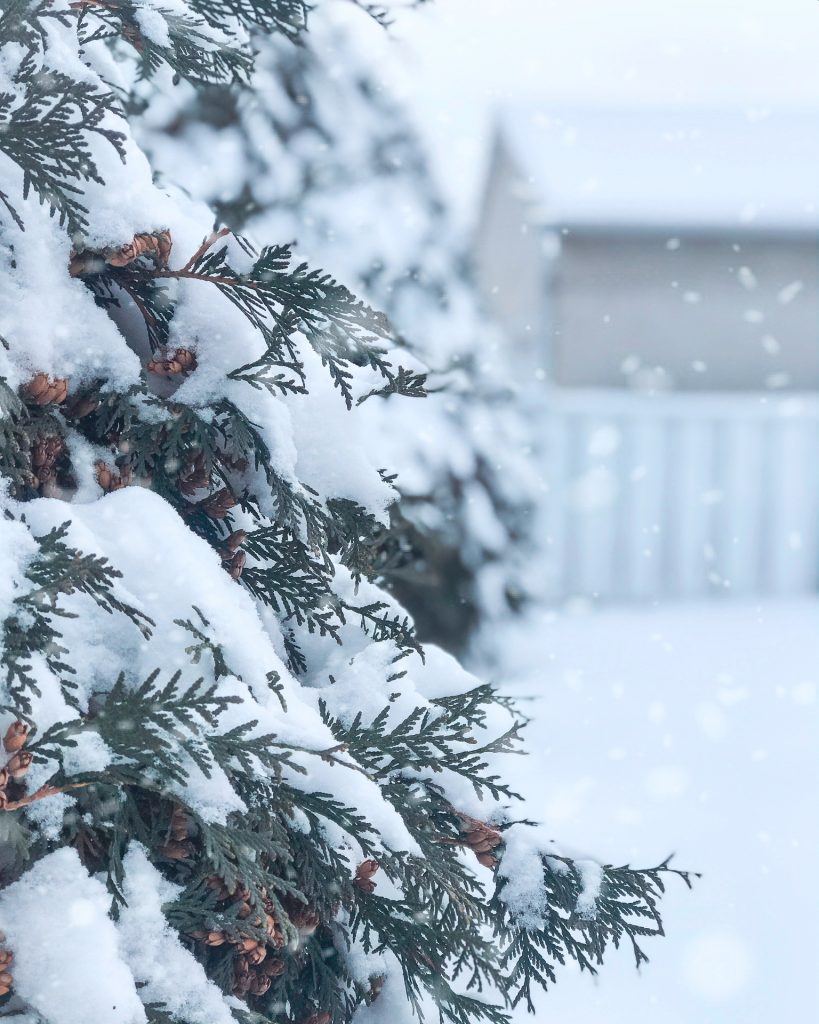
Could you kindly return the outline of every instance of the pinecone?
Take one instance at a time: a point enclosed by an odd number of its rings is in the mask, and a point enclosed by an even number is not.
[[[240,473],[246,471],[248,467],[248,460],[241,456],[234,456],[225,452],[221,452],[216,456],[222,464],[230,471]]]
[[[302,937],[307,937],[315,933],[320,922],[320,918],[317,912],[307,907],[301,907],[289,913],[290,920],[292,924],[299,932]]]
[[[272,978],[282,975],[285,970],[285,964],[283,960],[272,958],[265,960],[265,961],[261,967],[261,972]]]
[[[12,722],[7,729],[3,741],[3,745],[6,752],[13,754],[20,750],[26,743],[30,729],[29,725],[21,720]]]
[[[267,954],[267,950],[266,946],[260,944],[247,952],[247,959],[252,966],[259,966],[266,958]]]
[[[266,929],[271,945],[275,948],[282,948],[285,944],[285,937],[283,932],[272,915],[269,912],[266,916]]]
[[[476,854],[476,858],[481,865],[494,870],[498,863],[498,858],[490,853],[485,852]]]
[[[13,960],[13,953],[9,950],[0,946],[0,997],[7,995],[11,989],[13,978],[9,968]],[[1,931],[0,934],[0,943],[4,942],[6,937]]]
[[[365,996],[365,1003],[370,1006],[379,996],[383,988],[386,978],[385,974],[380,974],[370,979],[370,986],[368,991]]]
[[[243,998],[248,992],[250,987],[251,975],[250,966],[245,956],[236,956],[233,961],[233,971],[234,977],[233,994]]]
[[[111,266],[120,268],[128,265],[143,255],[150,254],[158,266],[163,267],[167,266],[172,246],[172,239],[169,231],[163,231],[155,234],[141,233],[134,236],[133,240],[105,255],[106,262]]]
[[[180,842],[186,840],[191,833],[191,821],[183,806],[177,805],[172,812],[169,827],[169,835],[171,839]]]
[[[379,869],[379,865],[377,861],[373,859],[366,859],[357,867],[353,883],[360,891],[367,893],[372,893],[376,887],[376,883],[372,881],[372,878]]]
[[[190,933],[191,937],[197,940],[205,942],[206,945],[214,947],[224,945],[227,940],[225,933],[215,929],[210,931],[203,930],[195,931]]]
[[[157,247],[156,247],[158,264],[162,267],[167,267],[172,249],[172,237],[169,229],[158,232],[155,236]]]
[[[230,509],[236,506],[239,503],[232,493],[226,486],[210,494],[210,495],[198,503],[198,507],[209,517],[213,519],[221,519],[225,517]]]
[[[123,24],[120,29],[122,38],[132,45],[139,54],[143,53],[145,48],[145,41],[142,35],[134,25],[127,24]]]
[[[99,461],[95,464],[97,481],[102,489],[107,493],[118,490],[129,485],[132,480],[132,472],[130,466],[124,466],[120,469],[119,474],[113,472],[103,461]]]
[[[205,462],[204,452],[199,451],[182,471],[179,478],[180,491],[186,495],[190,495],[199,490],[208,486],[210,482],[210,475]]]
[[[194,352],[186,348],[177,348],[165,358],[154,358],[149,361],[146,368],[149,372],[165,376],[172,376],[180,374],[193,372],[197,366],[197,359]]]
[[[173,840],[158,848],[158,852],[163,856],[171,860],[185,860],[189,859],[195,854],[196,850],[194,844],[189,841],[180,841]]]
[[[63,438],[57,435],[39,437],[34,443],[31,449],[31,457],[32,465],[40,478],[50,472],[65,446]]]
[[[55,469],[57,461],[66,448],[63,439],[56,435],[46,437],[41,437],[34,443],[31,449],[31,461],[33,473],[33,485],[39,489],[41,494],[52,496],[46,493],[54,488],[56,474]]]
[[[269,989],[272,983],[272,979],[268,976],[262,973],[256,972],[251,975],[249,986],[249,993],[256,996],[264,995]]]
[[[228,559],[223,561],[230,575],[234,580],[238,580],[242,575],[246,562],[247,557],[245,551],[237,551]]]
[[[217,899],[222,900],[227,900],[231,894],[222,878],[215,874],[208,877],[206,883],[208,887],[217,894]]]
[[[239,529],[234,531],[226,538],[225,545],[221,552],[223,564],[233,579],[239,579],[244,569],[247,557],[245,552],[239,549],[248,536],[247,531]]]
[[[99,406],[99,399],[91,397],[85,397],[74,400],[65,410],[65,414],[70,417],[76,419],[81,419],[93,413]]]
[[[236,552],[244,543],[248,535],[247,531],[240,529],[236,529],[226,538],[225,543],[223,557],[226,559],[230,555]]]
[[[20,750],[14,754],[7,764],[5,770],[10,778],[16,781],[22,780],[26,775],[33,760],[33,754],[25,750]]]
[[[68,391],[68,386],[66,378],[52,378],[43,371],[35,375],[23,388],[24,397],[40,406],[44,406],[52,403],[59,404],[65,401]]]
[[[264,995],[269,989],[272,983],[272,978],[282,973],[285,965],[280,961],[271,961],[271,966],[264,962],[263,947],[260,947],[262,951],[261,959],[257,959],[259,955],[255,950],[251,953],[237,955],[234,959],[234,977],[233,994],[242,997],[248,994],[255,996]]]
[[[73,250],[70,255],[69,260],[69,273],[71,277],[78,277],[89,274],[102,273],[105,269],[105,261],[102,255],[98,252],[91,250],[84,250],[80,252]]]
[[[498,862],[497,857],[491,852],[503,842],[501,833],[484,822],[457,811],[465,826],[462,830],[463,843],[474,852],[479,862],[484,866],[494,868]]]

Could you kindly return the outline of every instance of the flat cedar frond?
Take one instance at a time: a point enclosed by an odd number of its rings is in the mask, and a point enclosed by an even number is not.
[[[118,104],[113,94],[102,92],[91,83],[78,83],[59,73],[32,70],[24,67],[21,71],[24,77],[25,91],[21,100],[13,93],[0,93],[0,150],[21,168],[23,175],[23,200],[31,189],[73,234],[88,226],[87,210],[82,201],[82,184],[89,181],[102,182],[92,154],[91,139],[95,136],[103,138],[124,158],[124,134],[104,124],[107,114],[117,112]],[[5,199],[7,207],[14,211],[14,203]],[[22,219],[15,214],[15,219],[22,225]]]
[[[162,13],[167,33],[167,43],[162,45],[142,31],[136,14],[140,5],[127,0],[77,0],[75,4],[80,13],[80,34],[84,45],[101,40],[111,41],[121,38],[131,45],[137,57],[140,75],[148,79],[165,65],[181,77],[204,84],[247,80],[253,66],[252,54],[234,39],[229,32],[214,32],[213,26],[191,9],[190,14],[181,14],[170,9]]]
[[[0,936],[0,1009],[50,1024],[119,1013],[155,1024],[230,1017],[244,1024],[350,1024],[394,974],[411,1013],[446,1024],[507,1024],[511,1007],[552,983],[564,962],[594,972],[610,949],[625,944],[641,964],[645,939],[663,934],[659,905],[668,877],[692,878],[664,863],[645,871],[566,857],[550,844],[529,851],[535,875],[523,900],[505,873],[527,822],[516,821],[501,761],[519,748],[521,715],[489,686],[468,684],[446,655],[423,647],[412,618],[380,585],[411,576],[420,549],[397,511],[388,525],[381,513],[397,495],[392,471],[371,460],[360,402],[425,395],[425,374],[395,364],[406,345],[387,317],[329,273],[300,262],[290,244],[255,245],[226,227],[211,232],[191,180],[156,186],[132,121],[176,88],[227,119],[254,116],[262,61],[266,88],[294,110],[293,149],[333,148],[318,98],[262,51],[273,34],[299,42],[311,7],[302,0],[9,0],[0,12],[0,213],[11,314],[4,313],[0,389],[0,526],[6,580],[1,588],[0,902],[8,938]],[[408,155],[394,131],[374,148],[384,174],[399,173]],[[419,266],[408,268],[395,290],[426,286]],[[474,459],[476,479],[495,472],[486,455]],[[318,166],[308,157],[301,187],[312,188]],[[286,148],[291,127],[283,116],[274,128]],[[450,505],[440,506],[434,521],[450,522]],[[313,376],[322,375],[326,399],[315,394]],[[358,279],[385,271],[375,260]],[[77,906],[86,939],[74,936]],[[361,3],[380,22],[386,10]]]
[[[391,613],[389,605],[381,601],[375,601],[362,605],[357,605],[341,602],[341,608],[359,617],[362,631],[371,636],[375,642],[393,641],[404,656],[414,652],[424,659],[423,649],[415,634],[410,618],[400,612]]]
[[[207,240],[182,268],[155,267],[142,260],[117,268],[105,261],[89,262],[82,271],[90,286],[103,295],[115,284],[122,288],[140,308],[153,347],[164,343],[172,314],[170,298],[160,282],[186,280],[215,286],[259,332],[268,347],[265,358],[232,370],[232,378],[286,393],[303,393],[302,368],[292,336],[298,329],[320,357],[349,409],[354,403],[351,367],[370,367],[388,382],[364,397],[396,393],[422,396],[425,376],[399,367],[394,369],[381,342],[394,337],[388,318],[367,305],[324,271],[309,269],[306,264],[294,264],[289,246],[268,246],[261,250],[249,271],[239,272],[230,264],[228,245],[220,240],[227,234],[223,229]]]
[[[463,717],[435,709],[417,707],[398,722],[392,723],[389,706],[365,724],[360,712],[347,727],[330,714],[325,703],[321,701],[320,706],[324,720],[357,761],[377,776],[388,777],[406,771],[413,779],[418,773],[451,771],[470,780],[480,796],[484,788],[496,799],[502,796],[509,798],[515,796],[497,776],[488,774],[486,754],[511,751],[519,740],[517,725],[479,747],[471,735],[465,733]],[[465,734],[470,745],[464,744]]]
[[[504,913],[496,923],[496,933],[505,944],[501,965],[508,971],[508,990],[513,1006],[523,999],[533,1013],[533,986],[544,988],[556,979],[555,966],[572,959],[583,969],[595,973],[610,943],[616,948],[628,938],[637,965],[649,959],[638,940],[664,934],[656,903],[664,888],[664,877],[675,875],[690,886],[694,874],[670,868],[668,859],[655,868],[643,869],[598,865],[599,890],[581,911],[579,905],[584,892],[584,881],[577,864],[571,858],[544,856],[542,862],[546,901],[542,926],[521,929]],[[508,881],[500,877],[493,900],[495,908],[501,908],[503,890]]]

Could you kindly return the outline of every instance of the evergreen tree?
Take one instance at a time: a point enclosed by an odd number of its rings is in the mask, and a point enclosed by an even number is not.
[[[371,68],[374,58],[392,50],[390,38],[350,4],[320,6],[311,17],[311,29],[300,46],[281,36],[256,35],[255,89],[179,87],[171,100],[155,103],[148,85],[140,91],[138,133],[161,177],[184,181],[187,189],[213,207],[225,222],[260,237],[295,238],[299,253],[314,264],[330,267],[354,291],[387,314],[402,340],[430,371],[429,395],[420,418],[415,403],[376,399],[363,412],[371,426],[371,449],[392,474],[403,499],[392,511],[393,527],[374,554],[390,590],[410,609],[421,637],[461,651],[478,625],[497,621],[538,593],[538,575],[531,571],[535,506],[542,486],[531,452],[538,434],[530,410],[522,411],[526,396],[514,394],[507,380],[503,340],[483,310],[471,279],[467,254],[434,182],[420,139],[407,113],[395,96],[399,86]]]
[[[238,90],[253,84],[253,33],[300,34],[309,14],[301,0],[9,0],[0,13],[0,182],[3,277],[0,317],[0,434],[3,676],[0,691],[0,1014],[35,1024],[131,1022],[336,1024],[358,1015],[500,1021],[568,958],[593,971],[610,945],[628,942],[640,963],[642,938],[662,932],[657,903],[670,867],[636,870],[569,858],[519,813],[501,773],[503,755],[517,747],[520,724],[512,707],[435,647],[421,648],[407,614],[379,587],[374,547],[382,544],[395,491],[369,459],[361,403],[385,395],[420,397],[425,381],[403,358],[389,321],[325,272],[296,262],[285,244],[261,247],[213,222],[208,208],[167,183],[158,188],[125,116],[150,81],[158,103],[177,78],[199,87],[230,81]]]

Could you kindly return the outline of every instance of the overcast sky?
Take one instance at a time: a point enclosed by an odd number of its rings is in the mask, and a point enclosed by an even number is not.
[[[487,123],[499,102],[522,98],[555,102],[591,102],[816,105],[819,132],[819,8],[818,0],[437,0],[422,9],[401,13],[392,32],[405,50],[409,69],[405,85],[434,146],[438,168],[450,194],[464,215],[469,210],[485,168]]]

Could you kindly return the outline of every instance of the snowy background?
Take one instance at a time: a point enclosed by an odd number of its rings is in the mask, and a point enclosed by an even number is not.
[[[517,99],[582,103],[726,103],[811,105],[819,102],[819,80],[814,63],[819,33],[816,5],[807,0],[743,0],[742,4],[696,0],[678,4],[659,4],[650,0],[586,0],[572,5],[553,0],[436,0],[396,19],[393,33],[405,50],[404,91],[432,145],[441,182],[465,219],[470,220],[486,168],[488,131],[493,114],[501,103]]]
[[[819,680],[819,601],[798,599],[611,607],[539,607],[486,639],[472,667],[485,675],[492,657],[501,659],[493,677],[529,711],[529,757],[516,765],[518,785],[562,842],[618,860],[647,865],[675,850],[679,864],[704,872],[693,894],[673,887],[666,906],[667,939],[653,943],[650,964],[637,973],[626,950],[606,964],[597,980],[567,970],[539,1008],[539,1018],[574,1024],[650,1021],[654,1024],[747,1024],[816,1019],[819,1003],[815,966],[819,951],[814,920],[817,904],[817,684]],[[511,102],[685,103],[819,109],[819,78],[814,64],[819,23],[816,5],[805,0],[748,0],[740,5],[698,0],[672,5],[645,0],[588,0],[571,6],[556,0],[441,0],[399,19],[394,32],[404,51],[402,88],[431,146],[437,174],[464,226],[472,226],[486,172],[492,119],[499,106]]]
[[[609,959],[595,980],[568,968],[540,1005],[539,1016],[566,1024],[620,1024],[645,1020],[657,1024],[752,1024],[815,1019],[817,1009],[815,909],[819,902],[815,867],[819,850],[816,804],[818,785],[816,695],[819,682],[819,601],[605,610],[596,613],[536,611],[498,638],[507,653],[504,688],[519,697],[533,720],[528,731],[529,756],[517,764],[517,782],[536,813],[572,848],[594,851],[616,863],[650,864],[675,851],[677,863],[704,873],[692,892],[672,884],[664,907],[667,937],[650,945],[651,962],[636,973],[628,949]]]

